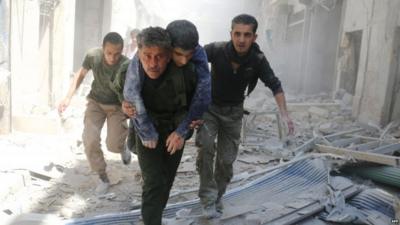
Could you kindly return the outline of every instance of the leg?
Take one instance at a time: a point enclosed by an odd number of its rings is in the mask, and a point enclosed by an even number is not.
[[[124,149],[125,145],[125,141],[128,133],[127,126],[126,117],[124,113],[122,111],[120,106],[112,105],[102,105],[104,109],[107,113],[107,133],[106,144],[109,151],[116,153],[121,153]]]
[[[203,206],[207,206],[213,204],[217,197],[217,188],[216,183],[214,179],[214,161],[215,149],[214,144],[216,136],[218,129],[218,122],[215,116],[211,111],[211,106],[210,110],[203,114],[204,123],[198,131],[197,135],[196,140],[198,147],[197,168],[200,177],[200,181],[199,194],[200,200]]]
[[[108,150],[116,153],[120,153],[122,161],[125,165],[129,164],[131,160],[131,155],[130,151],[126,147],[126,143],[125,143],[128,131],[126,121],[126,117],[122,111],[120,106],[112,105],[102,105],[104,109],[107,113],[107,135],[106,142]]]
[[[84,128],[82,137],[86,156],[90,165],[91,169],[97,173],[102,176],[106,175],[106,165],[101,147],[100,140],[101,142],[100,134],[106,118],[106,114],[97,102],[91,99],[88,99],[87,107],[85,112],[84,121]]]
[[[136,144],[138,152],[138,157],[139,163],[142,173],[143,180],[142,195],[142,202],[141,211],[143,220],[145,225],[160,225],[161,223],[163,208],[164,210],[165,195],[168,191],[166,174],[165,173],[165,163],[163,158],[164,152],[164,145],[159,142],[156,149],[150,149],[146,148],[142,145],[140,140],[138,136],[136,136]]]
[[[236,159],[238,151],[240,140],[240,136],[242,121],[243,111],[242,107],[231,107],[230,112],[227,113],[220,117],[221,123],[220,129],[218,133],[217,153],[215,174],[214,174],[218,189],[218,196],[217,203],[222,204],[221,199],[226,190],[227,186],[230,182],[233,175],[233,163]]]

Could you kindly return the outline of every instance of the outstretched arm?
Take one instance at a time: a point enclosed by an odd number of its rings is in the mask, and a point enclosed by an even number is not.
[[[74,94],[79,87],[87,73],[88,73],[88,69],[81,67],[75,74],[72,82],[69,88],[69,90],[66,96],[60,103],[58,107],[58,111],[60,114],[64,112],[69,105],[72,98]]]

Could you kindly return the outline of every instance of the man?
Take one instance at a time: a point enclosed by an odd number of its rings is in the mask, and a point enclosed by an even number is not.
[[[206,110],[211,100],[210,72],[209,71],[207,57],[203,48],[198,44],[199,36],[195,25],[189,21],[185,20],[176,20],[168,24],[166,29],[172,41],[173,50],[172,51],[172,58],[176,66],[181,67],[186,65],[189,61],[193,63],[195,67],[198,79],[195,95],[190,106],[188,114],[185,118],[179,125],[174,134],[174,139],[181,138],[185,138],[191,135],[189,128],[189,124],[193,121],[200,119],[202,115]],[[117,90],[123,87],[125,90],[123,99],[134,104],[135,114],[135,118],[133,122],[138,135],[145,147],[153,148],[157,145],[158,135],[153,125],[146,112],[141,95],[143,75],[138,72],[139,65],[137,57],[135,57],[130,64],[126,76],[126,85],[115,84]],[[128,146],[132,145],[131,139],[132,135],[128,135]],[[122,79],[115,79],[118,82]]]
[[[141,209],[143,221],[145,225],[161,225],[162,213],[168,201],[169,195],[182,155],[185,139],[176,134],[176,130],[186,116],[196,88],[197,82],[197,76],[191,63],[181,67],[177,67],[174,63],[169,63],[171,58],[171,40],[167,32],[163,29],[159,27],[150,27],[143,30],[138,36],[139,59],[143,72],[141,94],[146,112],[153,123],[158,135],[158,142],[153,146],[145,146],[137,135],[136,142],[139,164],[142,172],[143,182],[142,204]],[[124,92],[124,96],[129,95],[127,86],[130,79],[127,79]],[[130,116],[132,116],[132,109],[128,107],[123,109]]]
[[[208,44],[204,47],[207,53],[208,59],[211,64],[212,88],[212,102],[208,110],[203,116],[204,122],[198,133],[196,142],[199,147],[197,166],[200,177],[199,195],[205,216],[209,218],[221,216],[223,210],[222,197],[233,175],[232,165],[237,157],[243,113],[243,104],[246,87],[248,95],[255,88],[258,78],[271,89],[273,93],[283,119],[288,123],[289,133],[293,133],[293,124],[288,115],[286,108],[285,97],[279,80],[274,74],[266,58],[255,42],[256,38],[257,22],[253,16],[243,14],[236,16],[232,21],[231,34],[231,41]],[[216,152],[215,170],[214,167],[214,158]],[[216,148],[215,141],[217,137]]]
[[[124,164],[129,164],[131,159],[130,152],[125,150],[124,143],[127,133],[126,117],[121,109],[121,105],[117,96],[110,85],[121,65],[129,59],[122,55],[123,45],[123,39],[117,32],[110,32],[104,37],[102,48],[97,48],[89,50],[85,57],[82,66],[75,75],[66,97],[61,102],[58,107],[59,114],[63,113],[70,103],[71,99],[75,92],[79,87],[89,70],[92,70],[94,79],[92,83],[90,92],[87,98],[87,104],[84,119],[83,142],[86,156],[89,162],[91,169],[97,173],[101,181],[100,185],[96,188],[96,192],[100,194],[106,192],[110,186],[110,182],[106,172],[106,164],[101,147],[101,129],[107,119],[107,132],[106,145],[108,150],[115,153],[120,153]]]
[[[128,44],[124,47],[124,49],[123,54],[130,59],[132,59],[136,53],[137,51],[137,42],[136,38],[140,30],[135,28],[130,31],[129,40]]]

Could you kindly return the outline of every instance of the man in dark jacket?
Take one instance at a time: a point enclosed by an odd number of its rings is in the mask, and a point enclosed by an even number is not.
[[[209,218],[221,216],[223,208],[222,197],[233,175],[233,163],[237,157],[243,113],[243,104],[246,87],[248,95],[254,89],[259,78],[272,91],[283,119],[288,125],[289,133],[293,133],[293,124],[287,113],[285,97],[280,81],[275,75],[263,53],[255,42],[256,38],[257,22],[253,16],[243,14],[237,16],[232,20],[231,35],[231,41],[225,42],[212,43],[205,46],[208,59],[211,64],[211,77],[212,102],[208,110],[203,116],[204,122],[198,132],[197,141],[199,148],[197,167],[200,177],[200,184],[199,195],[203,208],[204,215]],[[214,148],[216,137],[218,142]],[[216,161],[213,160],[216,153]]]
[[[181,159],[185,141],[184,137],[176,138],[175,131],[187,115],[197,86],[197,77],[194,66],[191,62],[179,67],[171,61],[171,51],[172,49],[171,40],[167,32],[163,29],[159,27],[149,27],[141,31],[137,38],[139,51],[138,49],[140,65],[139,68],[144,75],[141,90],[141,94],[146,112],[151,120],[159,136],[158,141],[155,146],[147,146],[141,141],[139,136],[136,134],[136,144],[138,155],[139,164],[142,172],[143,182],[142,204],[141,208],[144,225],[161,225],[162,213],[167,203],[172,185]],[[123,107],[124,112],[132,118],[133,113],[129,107]]]

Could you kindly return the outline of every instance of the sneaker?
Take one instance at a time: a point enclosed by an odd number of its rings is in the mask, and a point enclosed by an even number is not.
[[[216,218],[218,217],[218,213],[217,213],[215,204],[213,203],[214,204],[210,204],[202,207],[203,215],[205,218],[210,219]]]
[[[130,164],[131,160],[131,154],[130,150],[126,147],[127,146],[126,144],[124,148],[123,151],[119,154],[121,154],[121,159],[124,165],[126,165]]]

